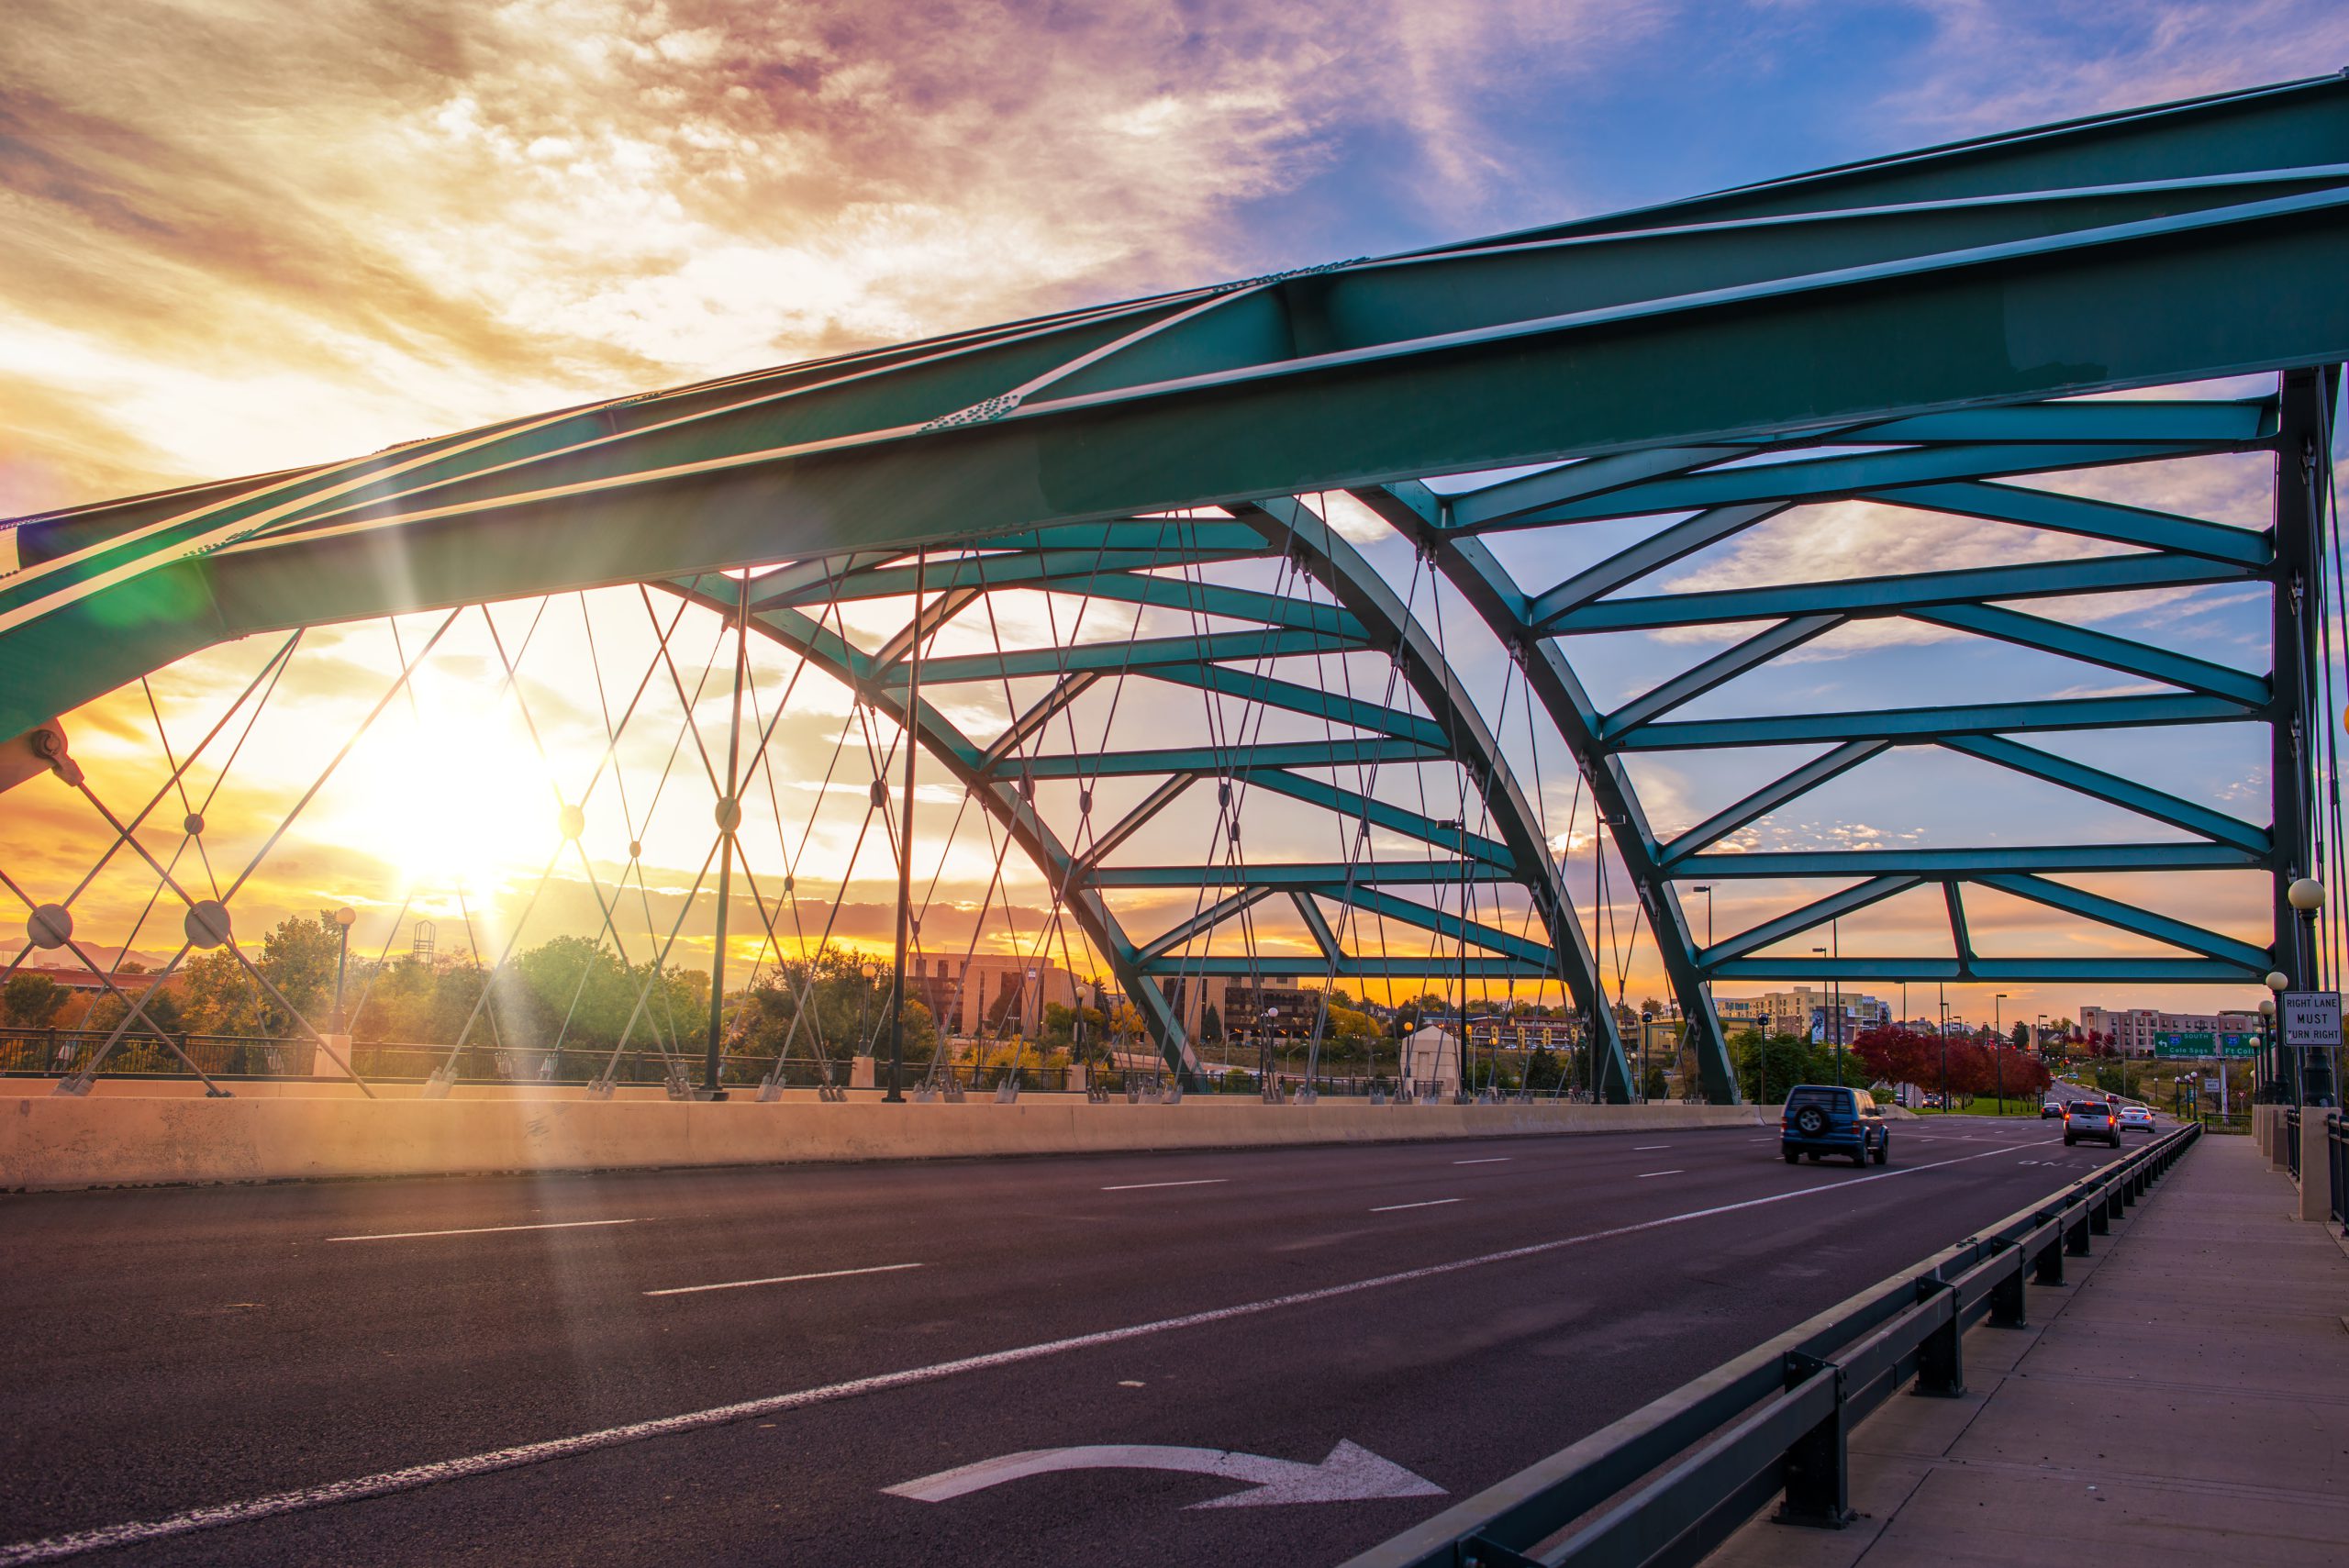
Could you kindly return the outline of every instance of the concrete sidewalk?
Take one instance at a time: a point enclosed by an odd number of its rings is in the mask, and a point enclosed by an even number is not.
[[[2066,1259],[2067,1286],[2030,1288],[2028,1329],[1976,1328],[1964,1343],[1967,1395],[1954,1401],[1897,1396],[1852,1435],[1852,1504],[1864,1517],[1843,1531],[1812,1531],[1756,1519],[1708,1559],[1708,1568],[1950,1568],[2113,1564],[2336,1568],[2349,1558],[2349,1257],[2330,1227],[2290,1218],[2294,1189],[2267,1169],[2248,1138],[2206,1137],[2087,1259]]]

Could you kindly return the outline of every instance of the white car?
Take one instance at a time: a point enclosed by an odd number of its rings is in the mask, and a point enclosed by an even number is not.
[[[2155,1129],[2155,1122],[2152,1111],[2142,1106],[2124,1106],[2120,1109],[2119,1119],[2121,1127],[2126,1130],[2151,1131]]]

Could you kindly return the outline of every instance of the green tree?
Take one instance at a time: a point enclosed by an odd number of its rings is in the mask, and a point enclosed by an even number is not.
[[[4,987],[0,987],[0,1013],[11,1026],[27,1029],[44,1029],[50,1026],[67,1000],[67,988],[47,975],[21,973],[10,977]]]
[[[233,955],[224,948],[206,952],[186,964],[184,970],[186,979],[183,1016],[189,1029],[201,1033],[239,1036],[257,1036],[265,1032],[266,1018],[261,989]]]
[[[1666,1073],[1662,1066],[1653,1065],[1649,1068],[1643,1086],[1643,1096],[1650,1100],[1663,1100],[1669,1097],[1670,1092]]]
[[[269,997],[264,1010],[269,1033],[283,1037],[301,1032],[297,1019],[286,1011],[286,1004],[317,1029],[328,1027],[341,937],[329,910],[314,918],[298,916],[287,917],[264,936],[256,967],[284,998]]]
[[[1791,1033],[1776,1033],[1764,1039],[1757,1030],[1747,1029],[1730,1041],[1733,1067],[1746,1094],[1763,1103],[1778,1103],[1797,1083],[1834,1083],[1835,1069],[1832,1047],[1819,1047]],[[1844,1078],[1848,1084],[1866,1075],[1866,1069],[1847,1052]],[[1757,1077],[1757,1060],[1762,1076]]]

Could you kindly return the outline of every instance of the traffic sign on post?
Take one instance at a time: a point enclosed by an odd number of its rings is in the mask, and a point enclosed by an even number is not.
[[[2283,1043],[2288,1047],[2334,1047],[2343,1043],[2341,995],[2337,992],[2287,992],[2279,997],[2280,1015],[2283,1022]]]

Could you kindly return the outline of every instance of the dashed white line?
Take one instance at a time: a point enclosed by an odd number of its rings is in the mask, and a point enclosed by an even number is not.
[[[821,1272],[643,1291],[645,1296],[670,1296],[682,1295],[896,1272],[925,1267],[918,1262]]]
[[[1435,1207],[1461,1202],[1457,1197],[1436,1200],[1431,1200],[1375,1207],[1369,1211],[1373,1213],[1392,1212],[1406,1209],[1411,1209],[1427,1207]]]
[[[365,1234],[326,1238],[330,1242],[350,1242],[566,1229],[618,1226],[636,1223],[635,1218],[607,1219],[511,1225],[406,1232]]]
[[[1508,1162],[1510,1157],[1483,1157],[1475,1159],[1456,1160],[1452,1162],[1456,1165],[1470,1165],[1495,1162]]]
[[[1902,1178],[1987,1156],[1973,1154],[1844,1179],[1293,1294],[1130,1325],[550,1440],[197,1508],[151,1520],[128,1522],[0,1546],[0,1568],[48,1562],[367,1498],[584,1454],[644,1440],[698,1430],[937,1380],[1435,1278],[1807,1196],[1846,1192],[1855,1184]]]
[[[1633,1151],[1654,1151],[1667,1149],[1669,1145],[1650,1145],[1646,1146],[1634,1146]]]
[[[1684,1170],[1670,1170],[1658,1172],[1642,1173],[1635,1179],[1651,1179],[1654,1177],[1684,1173]]]
[[[1205,1184],[1221,1184],[1229,1182],[1230,1178],[1212,1178],[1158,1182],[1102,1186],[1101,1191],[1115,1192],[1157,1188],[1178,1187]]]

